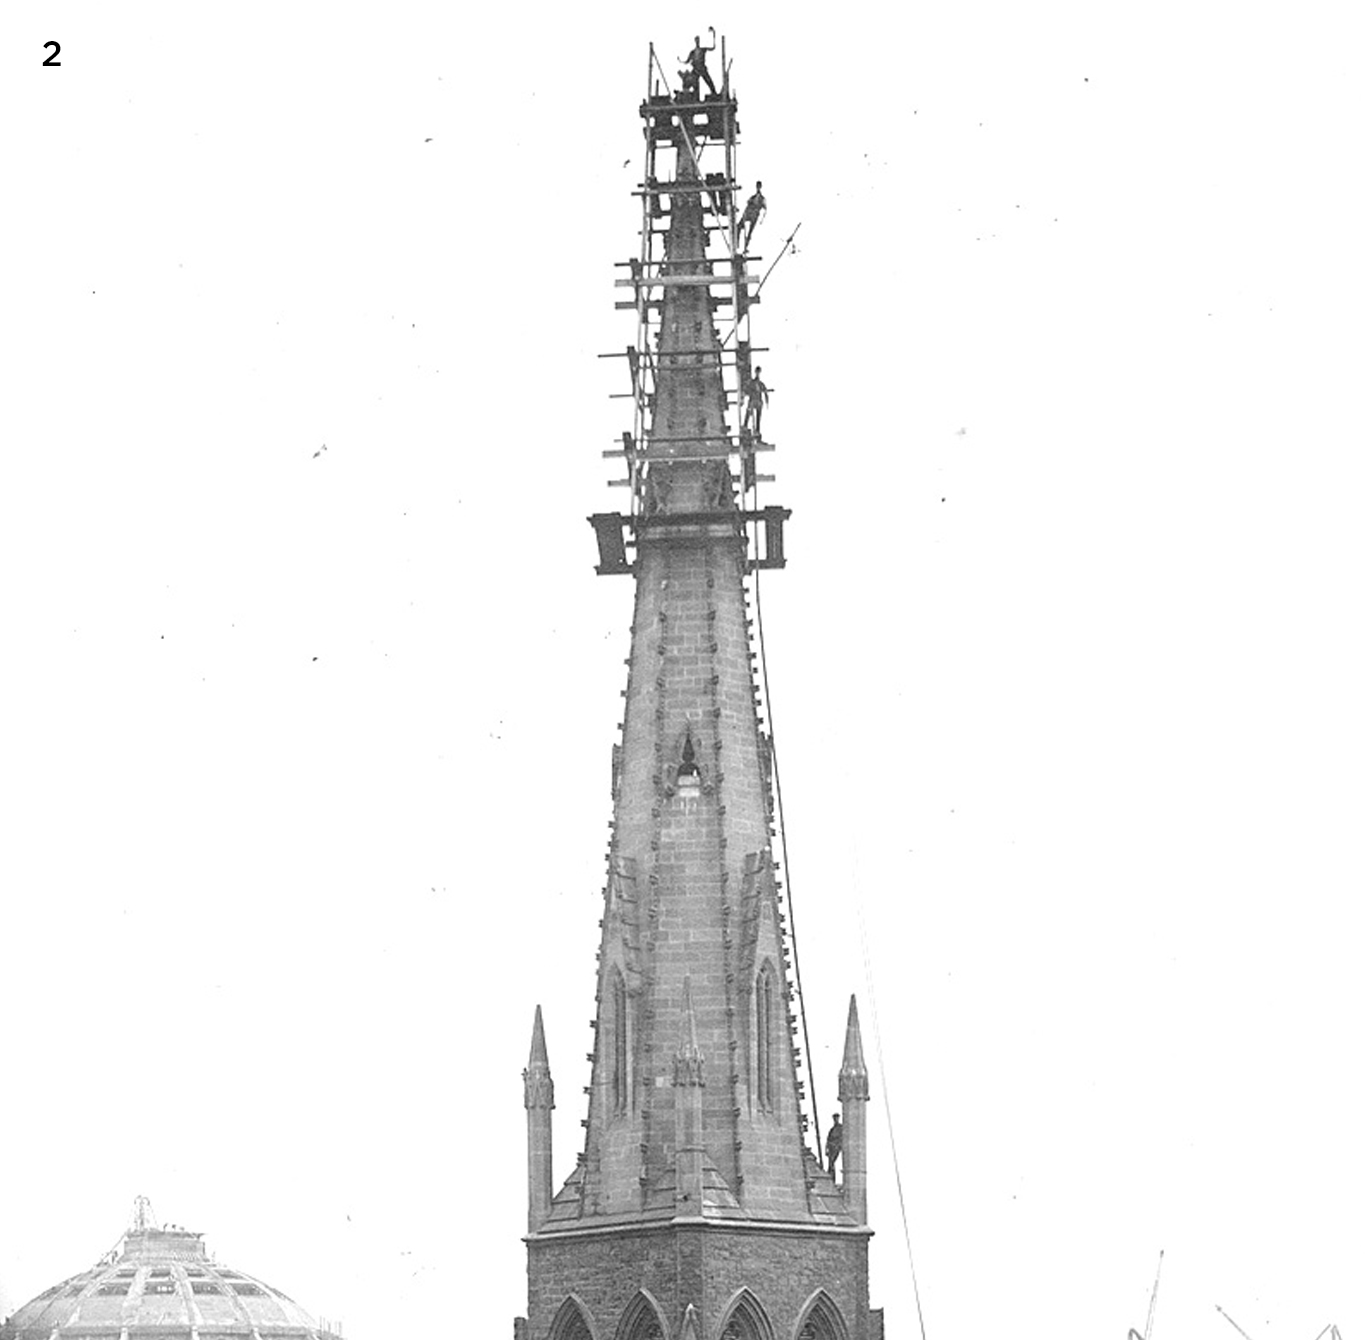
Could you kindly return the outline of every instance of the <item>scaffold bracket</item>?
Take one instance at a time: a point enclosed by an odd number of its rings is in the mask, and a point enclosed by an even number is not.
[[[595,532],[599,551],[598,575],[628,575],[634,571],[634,564],[628,554],[628,546],[636,546],[643,535],[658,541],[692,541],[700,528],[723,526],[732,527],[737,538],[743,538],[747,525],[756,524],[759,542],[746,564],[748,571],[786,567],[784,544],[784,523],[792,516],[789,508],[771,505],[760,509],[673,513],[659,513],[649,517],[635,517],[622,513],[598,513],[587,517]]]

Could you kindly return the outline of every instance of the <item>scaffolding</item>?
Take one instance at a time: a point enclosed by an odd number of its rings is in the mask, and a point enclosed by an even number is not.
[[[788,509],[757,506],[757,486],[773,478],[758,472],[757,454],[775,449],[750,427],[745,403],[754,385],[751,356],[764,351],[751,345],[749,321],[762,281],[750,268],[763,260],[741,248],[737,104],[732,91],[724,38],[720,39],[720,88],[703,96],[694,73],[675,92],[654,47],[650,45],[646,95],[640,107],[645,144],[644,172],[635,192],[641,211],[639,254],[617,264],[616,288],[630,291],[615,307],[636,314],[635,339],[626,349],[599,356],[625,359],[630,389],[613,398],[630,399],[633,419],[617,445],[602,456],[623,461],[624,475],[608,482],[629,491],[629,511],[591,515],[599,547],[599,575],[633,573],[632,547],[654,525],[737,523],[753,530],[748,568],[784,567],[782,528]],[[655,413],[661,374],[671,366],[695,368],[706,356],[722,378],[726,418],[721,432],[692,437],[656,432]],[[716,510],[658,516],[650,504],[649,475],[651,463],[678,459],[683,453],[688,461],[723,462],[740,508],[716,506]],[[709,354],[663,352],[660,336],[666,289],[704,288],[721,337]],[[674,200],[683,196],[701,196],[705,255],[701,262],[670,262],[665,251]]]

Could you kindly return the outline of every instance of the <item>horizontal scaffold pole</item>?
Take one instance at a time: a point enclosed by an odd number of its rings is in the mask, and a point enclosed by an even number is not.
[[[758,284],[758,277],[748,275],[738,276],[722,274],[709,275],[659,275],[624,278],[614,280],[614,286],[620,288],[639,287],[643,288],[664,287],[696,287],[712,285]]]

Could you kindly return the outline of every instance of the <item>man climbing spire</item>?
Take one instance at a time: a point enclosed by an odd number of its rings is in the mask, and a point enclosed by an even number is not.
[[[688,68],[680,74],[684,93],[696,97],[700,97],[700,83],[704,81],[711,95],[716,96],[717,90],[707,68],[706,53],[715,49],[715,28],[708,28],[711,40],[709,46],[703,46],[699,35],[694,36],[694,45],[686,59]]]
[[[755,229],[761,217],[766,211],[766,200],[762,191],[762,181],[757,181],[756,189],[747,202],[739,221],[738,231],[744,234],[747,227],[747,232],[741,243],[741,251],[747,252]]]

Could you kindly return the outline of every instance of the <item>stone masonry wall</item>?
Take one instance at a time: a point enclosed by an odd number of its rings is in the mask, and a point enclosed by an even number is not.
[[[701,537],[647,548],[641,555],[613,837],[612,861],[634,869],[633,902],[608,911],[600,968],[596,1059],[587,1148],[588,1207],[601,1214],[627,1214],[640,1207],[641,1185],[667,1174],[673,1155],[672,1058],[680,1036],[683,981],[689,979],[706,1076],[704,1106],[707,1152],[737,1198],[761,1217],[798,1221],[808,1216],[798,1101],[785,994],[779,999],[772,1046],[775,1101],[762,1108],[753,1100],[753,975],[766,958],[785,980],[783,938],[772,897],[763,898],[753,931],[763,952],[757,960],[742,953],[746,860],[772,858],[739,543],[732,536]],[[606,1100],[613,1058],[606,1054],[612,977],[632,956],[627,943],[637,946],[630,1004],[630,1101],[623,1111]],[[689,733],[702,784],[689,795],[676,784],[680,752]]]
[[[672,1225],[656,1230],[633,1229],[622,1233],[530,1241],[529,1340],[548,1340],[551,1324],[562,1303],[572,1294],[584,1304],[594,1340],[628,1340],[617,1332],[628,1308],[643,1288],[658,1303],[666,1340],[676,1340],[686,1305],[695,1305],[701,1318],[701,1340],[718,1340],[732,1300],[742,1288],[753,1293],[771,1325],[774,1340],[795,1340],[800,1314],[817,1290],[823,1290],[842,1316],[850,1340],[869,1340],[867,1234],[813,1229],[792,1232],[713,1225]]]

